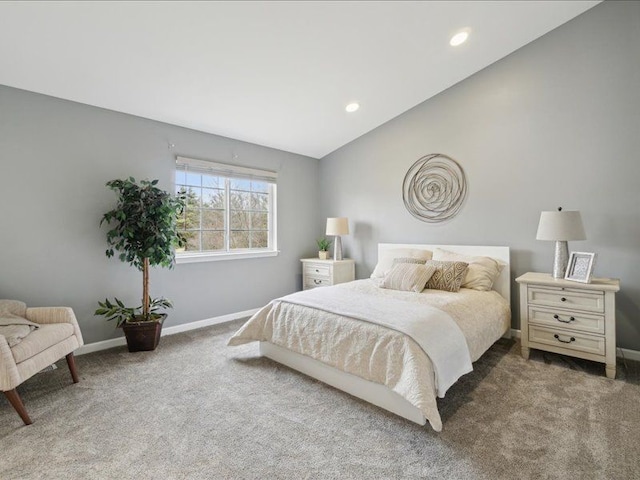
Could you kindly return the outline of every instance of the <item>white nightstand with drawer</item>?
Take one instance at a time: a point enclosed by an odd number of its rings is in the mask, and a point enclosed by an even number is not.
[[[520,309],[522,356],[528,360],[530,348],[553,352],[605,363],[607,377],[615,379],[616,371],[615,300],[615,293],[620,290],[619,280],[615,279],[593,278],[590,284],[586,284],[559,279],[555,279],[549,274],[529,272],[515,279],[520,285]]]
[[[351,259],[337,260],[321,260],[314,257],[309,259],[301,259],[303,267],[303,289],[305,290],[317,287],[328,286],[355,280],[355,261]]]

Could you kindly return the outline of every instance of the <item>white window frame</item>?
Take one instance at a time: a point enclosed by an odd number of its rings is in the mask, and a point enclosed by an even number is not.
[[[183,169],[190,172],[222,177],[229,179],[249,179],[265,181],[269,184],[268,248],[264,249],[241,249],[229,250],[229,236],[230,196],[226,195],[225,216],[225,251],[217,251],[195,252],[191,251],[176,252],[176,264],[237,259],[269,257],[277,256],[279,252],[277,248],[277,173],[272,171],[251,168],[177,156],[175,173]],[[174,177],[174,185],[179,184]]]

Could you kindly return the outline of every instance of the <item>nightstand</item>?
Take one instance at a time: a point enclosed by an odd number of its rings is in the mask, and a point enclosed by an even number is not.
[[[529,272],[515,279],[520,285],[520,309],[522,356],[527,360],[531,348],[572,356],[605,363],[607,378],[616,378],[615,299],[615,294],[620,288],[619,279],[592,278],[591,283],[586,284],[553,278],[550,274]]]
[[[317,287],[334,285],[355,280],[355,261],[351,259],[335,260],[330,259],[326,260],[321,260],[317,258],[312,258],[308,259],[301,259],[303,267],[303,289],[305,290]]]

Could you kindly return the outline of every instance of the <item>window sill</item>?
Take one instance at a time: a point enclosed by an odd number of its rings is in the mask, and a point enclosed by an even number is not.
[[[215,253],[208,252],[204,253],[176,253],[176,264],[196,263],[203,262],[218,261],[268,257],[273,257],[278,255],[280,251],[267,250],[263,251],[251,251]]]

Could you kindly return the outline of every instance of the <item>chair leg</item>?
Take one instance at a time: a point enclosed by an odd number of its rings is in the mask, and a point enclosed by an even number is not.
[[[79,379],[76,367],[75,360],[73,353],[73,352],[66,355],[66,359],[73,381],[73,383],[78,383]]]
[[[33,423],[32,422],[16,389],[11,389],[13,390],[5,391],[4,393],[7,399],[17,412],[23,421],[25,425],[29,425]]]

